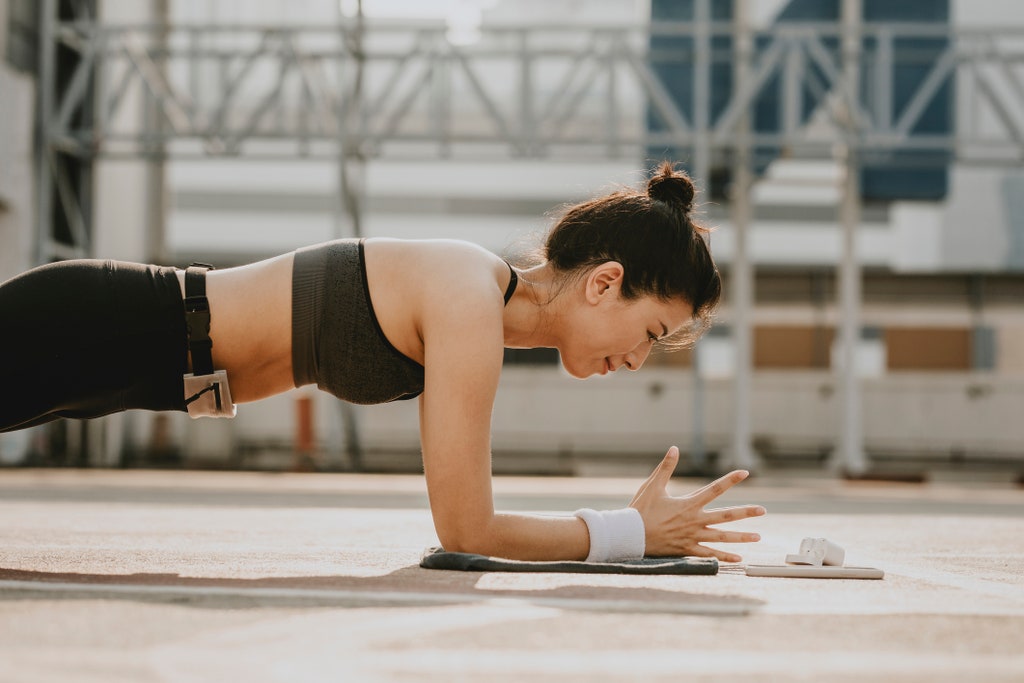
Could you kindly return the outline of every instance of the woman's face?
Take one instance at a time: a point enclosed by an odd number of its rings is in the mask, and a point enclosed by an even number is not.
[[[614,261],[600,265],[589,274],[583,288],[581,301],[565,319],[566,324],[559,347],[562,363],[568,373],[576,378],[585,378],[595,374],[603,375],[621,369],[638,370],[647,358],[655,341],[673,333],[692,319],[692,307],[681,299],[664,301],[652,296],[643,296],[630,300],[621,297],[622,266]]]

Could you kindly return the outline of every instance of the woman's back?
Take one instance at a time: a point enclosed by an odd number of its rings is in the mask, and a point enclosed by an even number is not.
[[[366,290],[369,294],[371,318],[375,319],[388,343],[401,355],[421,366],[425,362],[423,320],[439,310],[459,307],[461,302],[480,299],[469,294],[475,289],[493,290],[493,310],[501,310],[503,293],[511,276],[507,265],[499,258],[474,244],[445,240],[368,239],[364,244]],[[293,362],[293,270],[296,258],[295,252],[244,266],[207,273],[207,295],[210,300],[214,366],[228,372],[234,398],[239,403],[254,401],[292,388],[295,384]],[[324,304],[335,308],[349,303],[326,296]],[[468,316],[480,315],[471,308],[458,310]],[[340,310],[325,310],[322,315],[338,317]],[[343,277],[360,278],[360,272],[342,273]],[[346,349],[334,347],[331,353],[344,354]],[[500,364],[500,349],[495,349],[495,362]],[[377,334],[376,330],[362,330],[360,334]]]

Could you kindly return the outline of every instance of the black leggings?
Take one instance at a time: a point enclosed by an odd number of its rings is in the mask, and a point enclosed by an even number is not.
[[[186,411],[183,395],[183,375],[187,370],[187,342],[183,303],[174,268],[96,260],[76,260],[41,266],[0,284],[0,433],[42,424],[61,417],[92,418],[129,409]]]

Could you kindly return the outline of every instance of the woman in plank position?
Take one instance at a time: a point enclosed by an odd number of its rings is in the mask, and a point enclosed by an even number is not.
[[[20,429],[62,417],[89,418],[133,408],[231,416],[235,403],[250,402],[311,383],[345,401],[368,404],[419,397],[421,444],[431,509],[438,537],[445,549],[520,559],[609,561],[652,556],[697,555],[739,562],[738,555],[701,544],[758,541],[757,534],[719,530],[714,525],[765,514],[759,505],[705,511],[704,507],[748,474],[737,470],[687,497],[669,497],[665,488],[679,457],[673,446],[625,509],[606,511],[582,510],[567,518],[494,513],[490,474],[490,422],[505,348],[556,347],[566,370],[576,378],[641,367],[655,343],[685,345],[701,334],[720,298],[721,280],[699,228],[690,218],[695,186],[666,162],[652,175],[644,191],[623,190],[571,207],[550,230],[540,263],[521,272],[481,247],[457,241],[372,239],[331,241],[238,268],[210,271],[92,260],[70,261],[37,267],[0,285],[0,359],[5,398],[0,411],[0,431]]]

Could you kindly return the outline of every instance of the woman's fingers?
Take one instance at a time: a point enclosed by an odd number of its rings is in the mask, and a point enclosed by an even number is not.
[[[706,510],[704,520],[706,525],[715,525],[764,515],[767,512],[763,506],[755,505],[747,505],[717,509]]]
[[[631,501],[630,506],[634,506],[645,493],[649,487],[664,479],[665,483],[662,488],[666,487],[668,479],[670,479],[678,461],[678,448],[672,446],[663,459],[654,469],[644,482],[642,483]],[[666,478],[665,474],[666,469],[668,473]]]
[[[736,554],[700,545],[695,545],[685,553],[689,556],[706,557],[714,557],[723,562],[738,562],[742,561],[742,557]]]
[[[679,452],[677,447],[672,446],[660,462],[645,481],[641,485],[633,499],[630,505],[634,505],[652,486],[660,489],[664,493],[678,463]]]
[[[751,532],[724,530],[712,526],[766,514],[762,506],[750,505],[704,510],[709,503],[749,476],[748,471],[736,470],[719,478],[685,497],[672,497],[667,494],[667,487],[679,461],[679,450],[672,446],[659,464],[644,482],[631,505],[642,512],[647,531],[648,550],[653,554],[686,555],[716,558],[724,562],[738,562],[743,559],[735,553],[705,546],[700,543],[753,543],[760,540],[759,534]]]
[[[645,489],[649,486],[661,482],[667,483],[673,473],[678,462],[679,452],[677,447],[673,446],[668,450],[663,458],[644,482],[641,486],[641,490]]]
[[[704,506],[720,496],[731,487],[741,482],[749,476],[749,472],[742,470],[736,470],[725,475],[707,485],[693,493],[690,497],[695,500],[702,506]]]
[[[658,483],[662,488],[666,488],[668,483],[672,476],[678,463],[679,455],[679,451],[676,446],[672,446],[668,450],[663,459],[652,475],[652,483]]]
[[[697,533],[694,537],[697,542],[733,543],[753,543],[760,541],[760,534],[752,532],[726,531],[716,529],[706,529]]]

